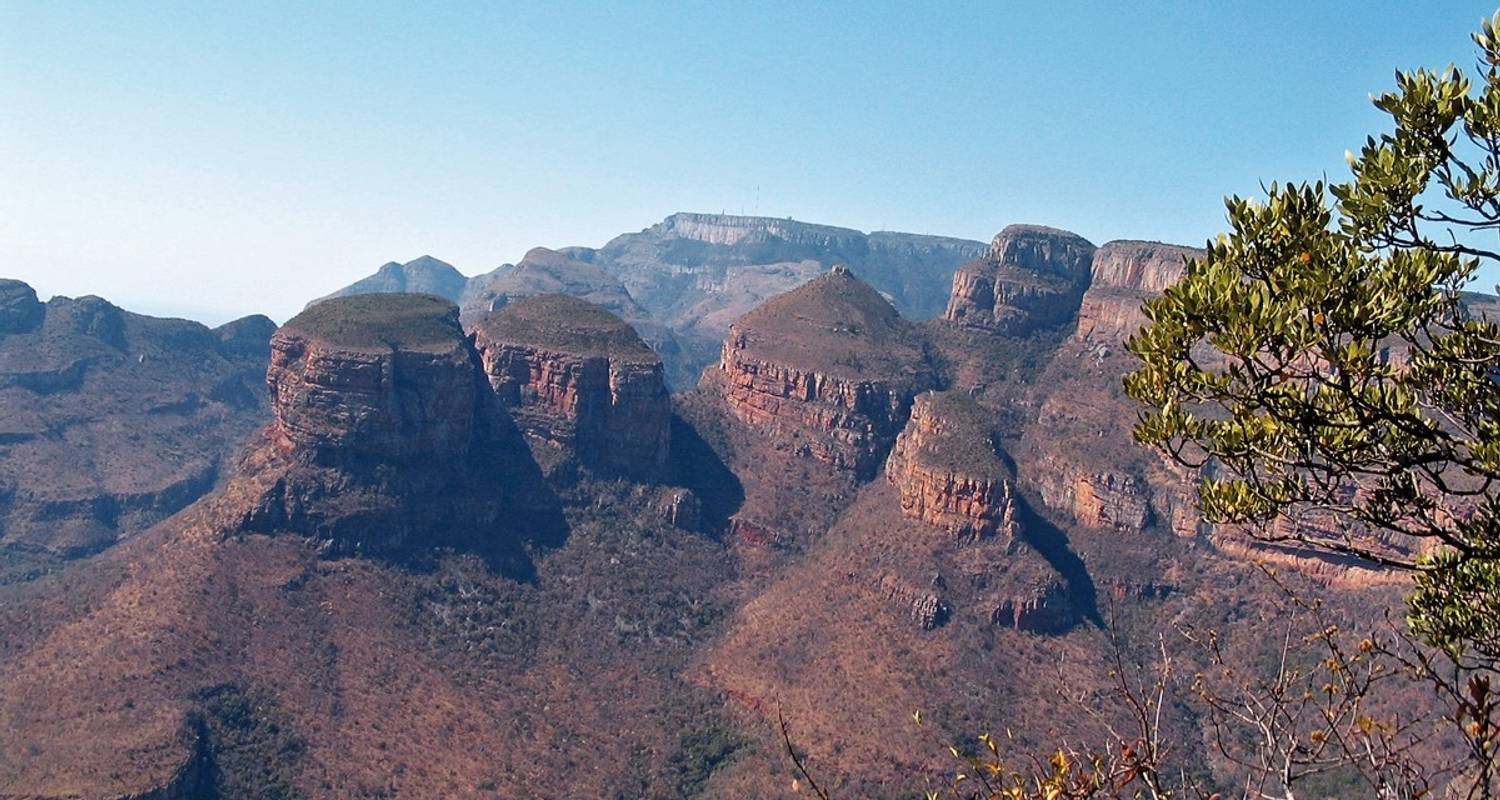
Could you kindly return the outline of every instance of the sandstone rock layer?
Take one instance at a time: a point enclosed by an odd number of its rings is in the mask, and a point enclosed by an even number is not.
[[[661,361],[628,324],[604,309],[574,297],[553,294],[520,299],[474,325],[476,340],[489,386],[526,435],[553,448],[557,454],[603,470],[642,477],[657,475],[665,467],[670,441],[671,408]]]
[[[925,393],[915,400],[906,429],[899,435],[886,465],[886,478],[898,488],[903,514],[942,529],[959,538],[976,538],[995,535],[1014,536],[1017,524],[1012,476],[994,452],[985,411],[963,392]]]

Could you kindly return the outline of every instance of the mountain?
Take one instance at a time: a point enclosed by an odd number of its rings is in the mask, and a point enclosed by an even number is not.
[[[1264,548],[1197,518],[1186,476],[1128,439],[1134,409],[1117,388],[1131,362],[1120,346],[1146,299],[1181,273],[1194,250],[1148,242],[1090,243],[1064,230],[1010,227],[951,279],[945,317],[914,322],[855,267],[824,269],[734,318],[697,386],[668,395],[663,360],[619,312],[565,293],[496,291],[474,311],[432,294],[373,293],[314,304],[270,337],[268,415],[241,448],[232,477],[187,508],[98,555],[0,585],[0,792],[27,798],[398,797],[793,797],[780,735],[783,718],[814,771],[846,796],[910,796],[952,777],[945,745],[968,746],[979,731],[1010,729],[1005,747],[1046,757],[1059,741],[1087,741],[1117,720],[1098,699],[1116,681],[1113,647],[1142,662],[1176,629],[1212,630],[1225,658],[1247,664],[1274,662],[1284,599],[1250,564],[1275,560],[1283,582],[1321,600],[1332,619],[1369,626],[1398,598],[1401,578],[1372,564]],[[1232,776],[1194,706],[1168,704],[1161,722],[1182,758],[1228,788]],[[677,220],[711,247],[787,247],[789,228],[732,236],[713,221]],[[3,329],[37,325],[35,307],[0,293]],[[532,260],[543,276],[599,263],[569,251]],[[846,242],[839,229],[806,229],[797,247]],[[1206,654],[1174,654],[1182,676],[1210,668]]]
[[[274,323],[262,316],[247,317],[214,329],[183,320],[154,318],[126,312],[98,297],[54,298],[43,304],[26,283],[0,280],[0,548],[17,560],[26,552],[38,562],[89,554],[151,526],[207,493],[228,472],[239,445],[266,417],[264,370]]]

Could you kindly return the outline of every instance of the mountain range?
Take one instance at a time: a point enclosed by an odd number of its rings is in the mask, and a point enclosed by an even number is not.
[[[1093,242],[1058,228],[1013,224],[985,243],[752,218],[682,213],[598,248],[533,249],[520,262],[471,279],[431,257],[386,266],[280,326],[252,317],[217,329],[132,315],[96,298],[40,300],[22,283],[0,285],[0,476],[0,798],[795,797],[799,785],[781,749],[783,719],[810,767],[843,797],[911,796],[948,779],[947,745],[1006,728],[1017,753],[1098,735],[1115,712],[1094,702],[1115,679],[1112,647],[1144,660],[1175,630],[1215,630],[1228,657],[1255,664],[1274,655],[1281,597],[1252,564],[1271,563],[1340,619],[1369,624],[1398,597],[1402,578],[1371,563],[1260,543],[1200,519],[1188,474],[1130,441],[1135,412],[1119,386],[1133,362],[1122,343],[1144,320],[1140,303],[1177,279],[1198,250],[1148,241]],[[1162,723],[1210,780],[1233,780],[1196,710],[1173,704]],[[1492,300],[1472,297],[1474,313],[1493,313]],[[1187,652],[1184,675],[1205,663]]]

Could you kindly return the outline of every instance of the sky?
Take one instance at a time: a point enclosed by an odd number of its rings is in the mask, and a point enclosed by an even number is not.
[[[1394,69],[1474,63],[1470,32],[1496,7],[1474,2],[1014,3],[275,3],[0,2],[0,275],[27,280],[43,296],[97,294],[133,311],[220,322],[254,312],[283,321],[310,300],[370,273],[381,264],[431,254],[472,275],[518,259],[533,246],[597,245],[678,211],[754,213],[857,228],[898,230],[986,239],[1010,222],[1034,222],[1072,229],[1096,242],[1132,237],[1199,245],[1224,228],[1224,195],[1257,195],[1263,182],[1346,176],[1344,153],[1386,126],[1368,98],[1392,86]]]

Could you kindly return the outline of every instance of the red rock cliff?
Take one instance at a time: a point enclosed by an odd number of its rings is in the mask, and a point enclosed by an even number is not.
[[[265,445],[247,454],[238,490],[261,492],[246,513],[247,530],[286,530],[327,539],[337,548],[355,551],[384,551],[493,537],[516,446],[504,440],[502,419],[494,415],[472,345],[459,325],[457,307],[431,295],[367,294],[326,300],[295,316],[274,335],[268,378],[274,417],[266,432]]]
[[[671,408],[661,361],[627,323],[596,305],[566,295],[542,295],[517,301],[475,324],[474,330],[484,372],[496,396],[528,437],[559,456],[613,472],[639,476],[654,476],[665,467],[669,447]]]
[[[886,465],[886,477],[899,490],[901,510],[909,517],[925,522],[962,539],[1000,535],[1010,537],[1016,533],[1016,515],[1012,476],[992,449],[985,412],[963,392],[925,393],[915,400],[907,426],[898,438]]]
[[[1092,261],[1092,283],[1082,298],[1075,338],[1092,341],[1122,342],[1146,321],[1140,306],[1145,299],[1157,295],[1180,278],[1189,259],[1200,258],[1205,254],[1201,250],[1162,243],[1134,241],[1112,241],[1100,247]]]

